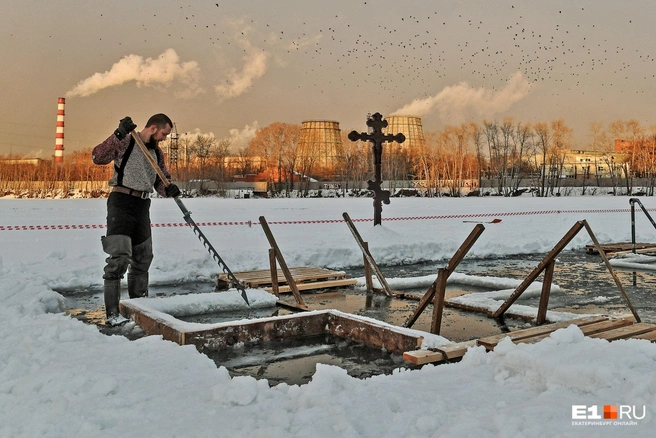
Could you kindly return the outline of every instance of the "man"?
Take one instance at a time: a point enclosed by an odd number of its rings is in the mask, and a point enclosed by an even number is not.
[[[130,117],[123,118],[113,134],[93,149],[92,159],[95,164],[102,165],[114,162],[114,173],[108,184],[112,187],[107,203],[107,234],[101,238],[103,249],[109,256],[104,269],[104,299],[106,311],[106,324],[110,326],[119,326],[128,321],[119,313],[120,285],[121,280],[128,269],[128,293],[130,298],[144,297],[148,295],[148,271],[153,258],[149,210],[151,202],[149,196],[153,188],[162,196],[175,197],[181,195],[178,187],[172,183],[166,187],[139,147],[135,144],[134,135],[139,135],[165,176],[170,181],[170,174],[165,165],[163,153],[158,144],[170,134],[173,124],[169,117],[163,114],[156,114],[149,119],[144,129],[140,133],[133,132],[136,126]]]

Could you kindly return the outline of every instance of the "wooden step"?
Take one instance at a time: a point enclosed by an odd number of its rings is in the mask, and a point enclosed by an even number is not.
[[[607,254],[609,255],[613,252],[615,256],[622,253],[626,254],[632,252],[633,246],[632,242],[619,242],[617,243],[612,243],[600,244],[601,249]],[[652,243],[636,242],[636,249],[642,252],[651,252],[656,251],[656,244]],[[589,254],[596,254],[598,253],[597,249],[595,245],[586,245],[586,252]]]
[[[601,322],[608,321],[608,317],[599,316],[597,317],[587,317],[534,327],[528,329],[505,333],[484,338],[478,340],[478,345],[482,345],[488,350],[492,350],[500,341],[506,337],[510,337],[513,342],[516,342],[522,339],[543,335],[547,336],[556,330],[568,327],[572,324],[579,326]]]
[[[304,290],[314,290],[330,288],[337,287],[349,286],[353,285],[357,283],[357,279],[341,279],[337,280],[319,281],[301,283],[297,283],[297,287],[299,291]],[[290,286],[286,285],[282,286],[279,286],[279,293],[284,293],[291,292]],[[263,289],[269,292],[273,292],[273,287],[264,287]]]
[[[605,339],[610,341],[629,338],[649,332],[656,331],[656,325],[644,323],[638,323],[611,330],[600,332],[591,335],[588,337]]]
[[[639,335],[633,336],[632,339],[640,339],[647,340],[651,342],[656,342],[656,331],[651,331]]]
[[[293,267],[289,269],[296,283],[298,284],[310,281],[325,280],[336,280],[345,278],[347,274],[343,271],[335,271],[323,268],[305,267]],[[256,288],[264,286],[271,286],[272,282],[270,269],[235,272],[232,274],[246,287]],[[287,282],[282,269],[277,269],[278,284],[286,284]],[[220,273],[217,277],[217,283],[226,283],[231,284],[226,273]]]
[[[418,350],[408,351],[403,353],[403,359],[414,364],[419,365],[434,362],[438,362],[460,358],[465,354],[468,348],[477,346],[476,340],[473,340],[464,342],[444,345],[438,349]]]
[[[403,355],[404,360],[419,365],[434,362],[438,362],[461,357],[465,354],[468,348],[476,345],[483,346],[488,350],[492,350],[503,339],[509,336],[514,343],[533,343],[549,337],[556,330],[568,327],[572,324],[577,325],[585,336],[606,339],[610,341],[622,339],[643,339],[652,342],[656,342],[656,325],[645,323],[635,323],[634,317],[629,315],[622,318],[614,318],[603,316],[588,317],[530,328],[488,337],[482,339],[447,345],[434,349],[406,351]]]
[[[599,333],[623,327],[628,326],[634,323],[632,315],[625,318],[613,319],[582,325],[578,325],[584,336],[590,336]],[[517,343],[533,343],[538,342],[550,336],[550,333],[518,340]]]

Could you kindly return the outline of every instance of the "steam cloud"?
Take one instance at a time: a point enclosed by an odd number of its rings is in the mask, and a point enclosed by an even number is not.
[[[189,132],[181,133],[179,139],[183,141],[187,140],[192,143],[197,137],[203,136],[207,136],[218,141],[222,141],[226,140],[229,142],[230,148],[234,153],[248,146],[250,142],[255,136],[257,131],[260,127],[258,122],[255,120],[250,124],[245,125],[243,129],[234,128],[229,130],[229,136],[220,139],[216,138],[214,132],[203,132],[199,127]]]
[[[256,132],[259,128],[259,125],[257,121],[253,121],[252,125],[245,125],[244,129],[240,131],[239,129],[232,129],[229,131],[230,135],[229,139],[232,147],[236,150],[247,147],[249,143],[255,136]]]
[[[227,83],[214,86],[218,96],[225,99],[235,97],[244,93],[247,89],[251,87],[254,81],[264,75],[268,68],[268,56],[265,52],[261,51],[250,50],[247,55],[243,58],[245,62],[243,67],[240,71],[233,69],[228,75]]]
[[[438,112],[440,119],[455,122],[463,122],[467,114],[474,114],[478,116],[490,116],[508,110],[512,105],[526,96],[530,91],[530,84],[520,71],[510,77],[507,84],[503,89],[496,91],[483,88],[473,88],[467,82],[462,82],[456,85],[446,87],[436,95],[423,99],[416,99],[391,114],[394,115],[411,115],[421,117],[434,111]]]
[[[106,88],[119,86],[131,81],[135,81],[138,87],[160,87],[169,88],[176,80],[184,86],[176,89],[174,93],[177,97],[190,98],[203,91],[198,85],[200,70],[197,61],[181,62],[174,49],[168,49],[156,58],[144,58],[137,55],[131,54],[123,58],[112,66],[110,70],[103,73],[96,73],[88,78],[81,81],[72,89],[66,93],[66,97],[89,96]]]

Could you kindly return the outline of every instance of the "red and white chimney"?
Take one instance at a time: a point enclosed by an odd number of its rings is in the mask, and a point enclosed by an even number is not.
[[[65,98],[60,97],[58,100],[57,118],[56,129],[56,137],[55,150],[54,163],[63,163],[64,139],[64,126],[65,104]]]

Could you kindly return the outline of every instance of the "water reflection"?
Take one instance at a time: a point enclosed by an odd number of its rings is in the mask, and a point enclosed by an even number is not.
[[[631,313],[606,266],[598,255],[590,255],[583,249],[567,250],[560,253],[556,260],[553,278],[553,283],[560,286],[561,292],[552,292],[549,302],[549,310],[608,313]],[[536,268],[545,257],[545,254],[537,254],[504,256],[492,259],[481,259],[465,258],[459,265],[455,272],[477,276],[499,277],[523,280]],[[615,273],[641,318],[645,322],[656,323],[656,310],[653,304],[653,292],[656,288],[656,271],[637,271],[633,269],[614,268]],[[438,268],[446,266],[447,261],[398,266],[381,266],[381,270],[387,278],[406,278],[437,274]],[[538,307],[540,296],[521,300],[523,304]],[[346,269],[349,276],[360,277],[364,275],[363,268]],[[543,281],[543,273],[535,280]],[[467,293],[475,291],[469,288],[462,293]],[[412,292],[422,293],[426,290],[418,290]]]

